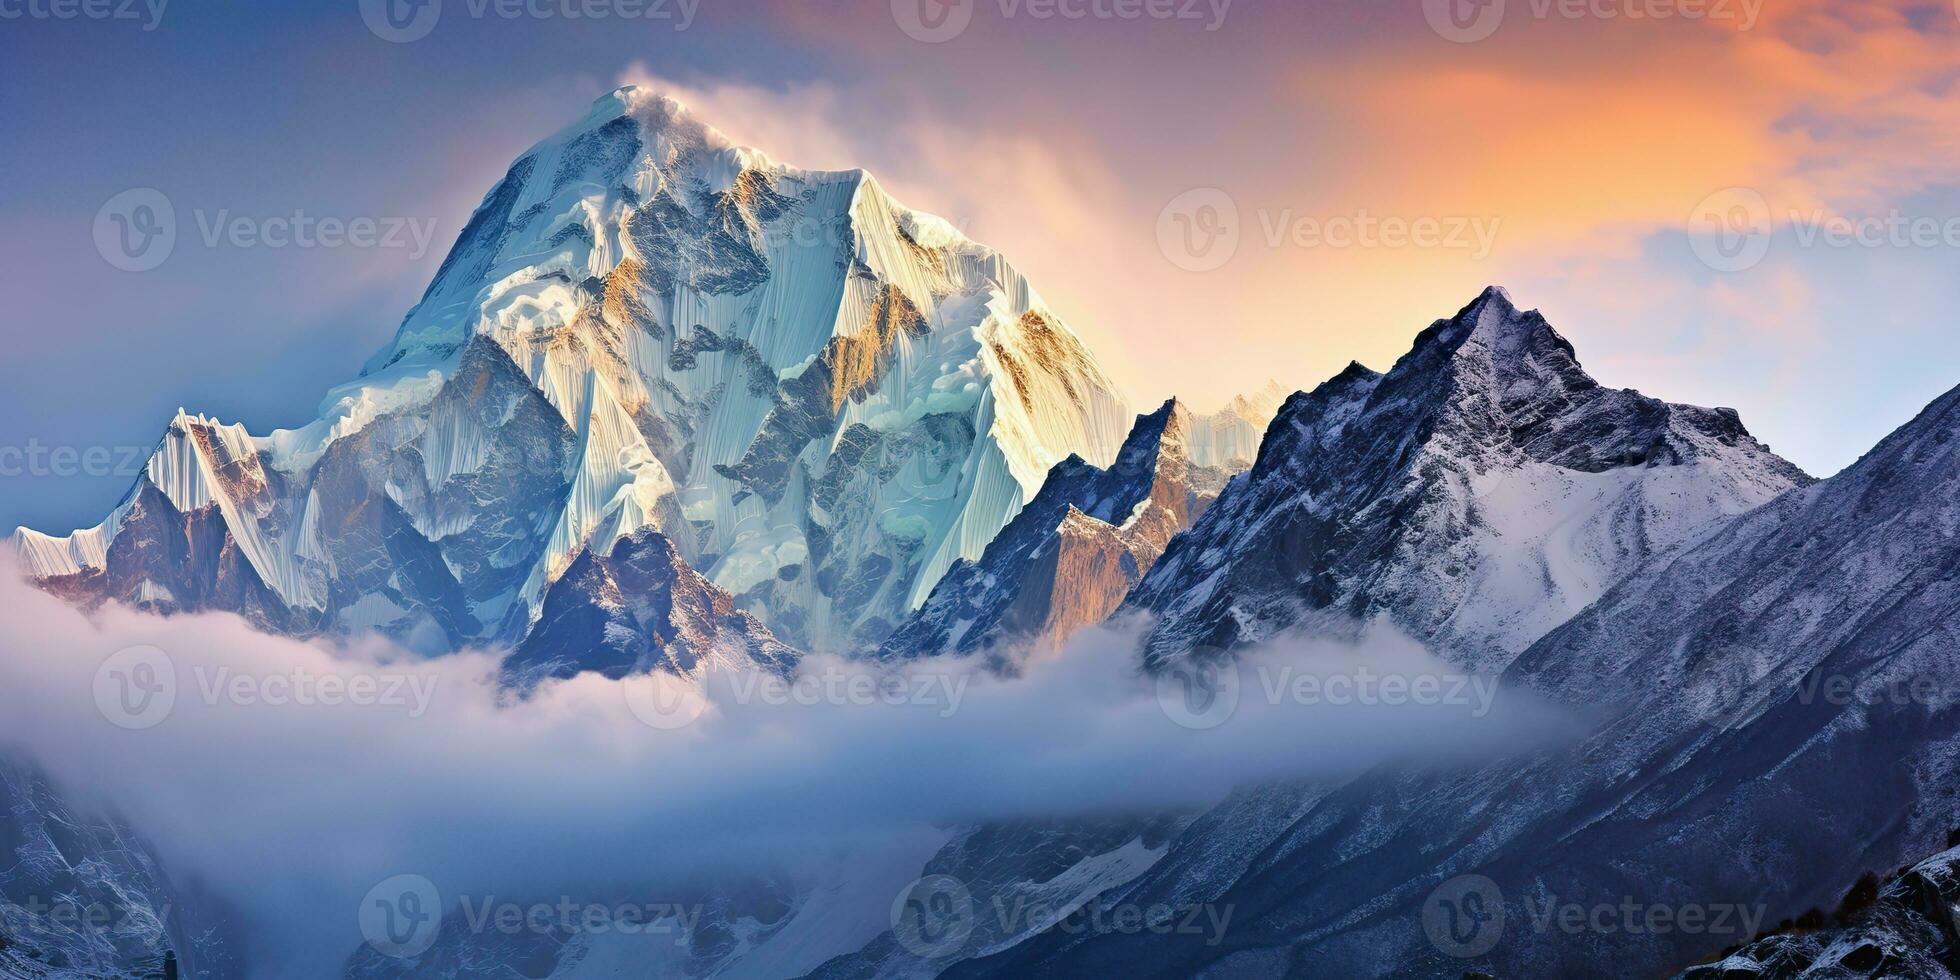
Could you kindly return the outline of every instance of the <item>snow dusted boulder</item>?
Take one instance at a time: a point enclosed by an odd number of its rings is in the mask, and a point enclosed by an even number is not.
[[[539,616],[548,591],[585,554],[650,529],[790,643],[842,652],[876,646],[959,558],[972,559],[1037,490],[1050,467],[1072,454],[1107,464],[1122,439],[1127,412],[1095,361],[1009,263],[935,218],[902,208],[867,173],[801,171],[732,144],[670,99],[629,87],[598,100],[585,118],[523,154],[480,204],[424,296],[359,379],[329,394],[315,423],[261,436],[196,415],[173,420],[144,476],[102,525],[59,538],[23,529],[14,538],[29,572],[49,589],[85,603],[113,599],[164,608],[236,610],[268,629],[297,633],[378,629],[435,647],[522,640]]]

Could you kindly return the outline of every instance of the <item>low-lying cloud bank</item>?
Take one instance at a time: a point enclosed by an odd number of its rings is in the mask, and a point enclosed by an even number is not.
[[[756,675],[714,678],[702,688],[672,677],[613,682],[592,675],[548,685],[519,702],[497,686],[498,657],[486,651],[425,660],[380,640],[304,642],[257,633],[233,615],[158,616],[115,606],[89,616],[8,576],[0,585],[0,752],[19,753],[49,771],[77,800],[114,807],[148,839],[176,878],[195,878],[242,912],[265,974],[316,973],[362,943],[356,910],[370,887],[397,874],[425,875],[448,895],[548,896],[643,895],[737,876],[888,862],[894,854],[929,852],[954,824],[1204,806],[1240,785],[1279,779],[1342,779],[1379,764],[1446,765],[1480,761],[1573,734],[1570,718],[1483,678],[1463,678],[1403,636],[1376,629],[1362,643],[1277,642],[1217,676],[1140,674],[1133,629],[1092,630],[1013,680],[989,676],[967,661],[937,660],[890,671],[814,658],[792,682]]]

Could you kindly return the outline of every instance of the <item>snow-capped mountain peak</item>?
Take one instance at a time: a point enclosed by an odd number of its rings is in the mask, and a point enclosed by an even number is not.
[[[179,608],[237,608],[273,630],[433,630],[448,643],[519,640],[532,626],[548,589],[587,549],[605,556],[619,539],[651,529],[788,641],[814,649],[849,650],[877,644],[958,558],[974,558],[1066,455],[1108,462],[1124,434],[1122,401],[1091,356],[1007,261],[936,219],[904,209],[863,172],[800,171],[730,142],[666,96],[628,87],[600,98],[580,121],[523,153],[477,208],[425,294],[359,379],[329,394],[315,423],[258,437],[204,420],[175,423],[144,479],[102,527],[59,538],[24,530],[15,537],[34,577],[83,601],[117,598]],[[133,522],[151,543],[208,533],[211,552],[187,566],[122,538]]]
[[[1383,616],[1477,669],[1498,669],[1532,640],[1588,603],[1639,563],[1809,480],[1748,435],[1734,411],[1673,404],[1597,384],[1580,366],[1573,349],[1536,311],[1520,311],[1504,291],[1492,286],[1452,317],[1430,325],[1386,375],[1354,364],[1311,392],[1293,395],[1281,409],[1247,478],[1233,483],[1192,530],[1175,541],[1128,602],[1160,617],[1151,645],[1152,661],[1198,646],[1228,649],[1295,625],[1342,631]]]

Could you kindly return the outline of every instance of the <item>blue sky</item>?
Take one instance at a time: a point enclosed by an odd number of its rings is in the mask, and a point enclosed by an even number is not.
[[[1833,473],[1960,378],[1954,242],[1803,245],[1799,220],[1894,215],[1937,222],[1958,215],[1960,18],[1947,3],[1793,1],[1735,23],[1545,17],[1520,0],[1493,37],[1465,44],[1432,30],[1420,1],[1196,4],[1193,18],[1135,19],[1047,16],[1013,0],[969,0],[971,26],[943,44],[908,37],[890,0],[832,4],[701,0],[685,30],[678,0],[663,19],[582,18],[473,16],[473,0],[451,0],[426,38],[394,44],[369,29],[356,0],[304,0],[258,5],[172,0],[157,21],[40,18],[48,0],[0,0],[0,61],[0,249],[11,382],[0,390],[0,522],[60,531],[98,521],[132,480],[120,447],[147,447],[179,406],[265,431],[308,421],[323,394],[387,341],[478,200],[512,159],[624,79],[673,87],[708,121],[799,166],[871,168],[907,203],[937,212],[1016,259],[1141,407],[1176,392],[1204,409],[1271,379],[1308,388],[1354,358],[1385,368],[1421,327],[1495,281],[1548,314],[1600,380],[1676,400],[1737,407],[1754,432],[1813,473]],[[1489,221],[1493,249],[1299,246],[1265,230],[1360,215]],[[266,222],[298,215],[432,228],[433,247],[313,248],[203,239],[218,218]],[[94,236],[104,202],[134,188],[155,188],[174,206],[179,240],[159,268],[131,273],[105,262]],[[1690,246],[1693,221],[1713,194],[1732,185],[1760,190],[1775,226],[1767,256],[1741,271],[1711,270]],[[1164,253],[1155,232],[1169,205],[1193,189],[1221,189],[1240,215],[1242,242],[1224,267],[1196,272]]]

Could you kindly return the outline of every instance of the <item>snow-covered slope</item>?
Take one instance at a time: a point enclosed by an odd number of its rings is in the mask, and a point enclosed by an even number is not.
[[[1090,356],[1006,260],[935,218],[902,208],[867,173],[799,171],[729,142],[670,99],[629,87],[598,100],[585,118],[524,154],[482,202],[420,302],[359,379],[329,394],[318,422],[261,436],[199,416],[179,414],[132,493],[101,526],[57,538],[22,529],[15,542],[33,576],[82,602],[113,598],[171,608],[234,608],[272,629],[299,632],[377,628],[440,643],[520,639],[537,615],[547,590],[580,556],[645,527],[672,538],[682,555],[791,642],[833,651],[875,646],[959,558],[973,558],[1036,491],[1049,468],[1072,453],[1107,464],[1122,439],[1127,412]]]
[[[208,897],[173,883],[141,839],[124,823],[73,807],[43,774],[8,757],[0,757],[0,976],[14,980],[142,980],[181,976],[218,980],[246,975],[233,916]]]
[[[1004,668],[1028,653],[1053,652],[1078,629],[1100,623],[1114,611],[1175,534],[1187,527],[1217,495],[1228,474],[1191,462],[1190,441],[1197,420],[1174,398],[1149,415],[1140,415],[1113,465],[1104,470],[1073,456],[1054,467],[1036,498],[995,538],[978,561],[957,563],[917,613],[888,638],[881,651],[890,658],[993,651]]]
[[[900,938],[890,930],[852,953],[835,957],[808,974],[808,980],[931,980],[960,962],[1010,948],[1064,921],[1072,929],[1101,911],[1089,906],[1100,894],[1133,881],[1161,858],[1180,821],[1170,817],[1061,821],[1021,821],[970,828],[961,832],[916,872],[924,892],[900,891],[907,901],[929,900],[934,894],[963,894],[972,904],[970,930],[929,937],[924,931]]]
[[[1582,740],[1466,772],[1379,776],[1325,791],[1250,793],[1197,821],[1161,862],[1120,896],[1128,902],[1213,901],[1232,904],[1241,922],[1231,943],[1208,949],[1175,937],[1041,937],[1011,954],[949,975],[1379,975],[1662,975],[1751,937],[1737,912],[1725,930],[1538,928],[1547,906],[1620,909],[1631,894],[1640,908],[1759,910],[1764,923],[1835,905],[1847,881],[1933,851],[1960,817],[1960,666],[1960,390],[1956,388],[1837,477],[1789,493],[1652,562],[1516,658],[1505,682],[1578,707],[1597,727]],[[1486,877],[1502,896],[1506,923],[1487,952],[1430,942],[1422,912],[1440,885],[1466,874]],[[1211,861],[1210,843],[1250,856],[1242,865]]]
[[[1879,882],[1875,874],[1847,890],[1845,904],[1870,901],[1861,908],[1841,908],[1830,915],[1843,921],[1821,928],[1798,923],[1726,955],[1682,972],[1676,980],[1823,980],[1859,976],[1891,976],[1930,980],[1952,980],[1960,975],[1960,847],[1951,847]]]
[[[1493,670],[1600,595],[1638,564],[1808,481],[1802,473],[1750,437],[1733,411],[1669,404],[1626,390],[1603,388],[1581,369],[1571,346],[1535,311],[1520,311],[1494,286],[1452,318],[1434,323],[1385,376],[1355,364],[1310,393],[1292,395],[1275,420],[1251,470],[1228,488],[1192,529],[1174,542],[1126,603],[1159,617],[1149,648],[1153,662],[1199,646],[1227,649],[1297,626],[1336,631],[1382,616],[1471,670]]]
[[[1271,381],[1255,392],[1239,396],[1218,412],[1193,418],[1188,443],[1190,458],[1197,464],[1236,473],[1249,468],[1256,457],[1258,448],[1267,428],[1289,393],[1276,381]]]

